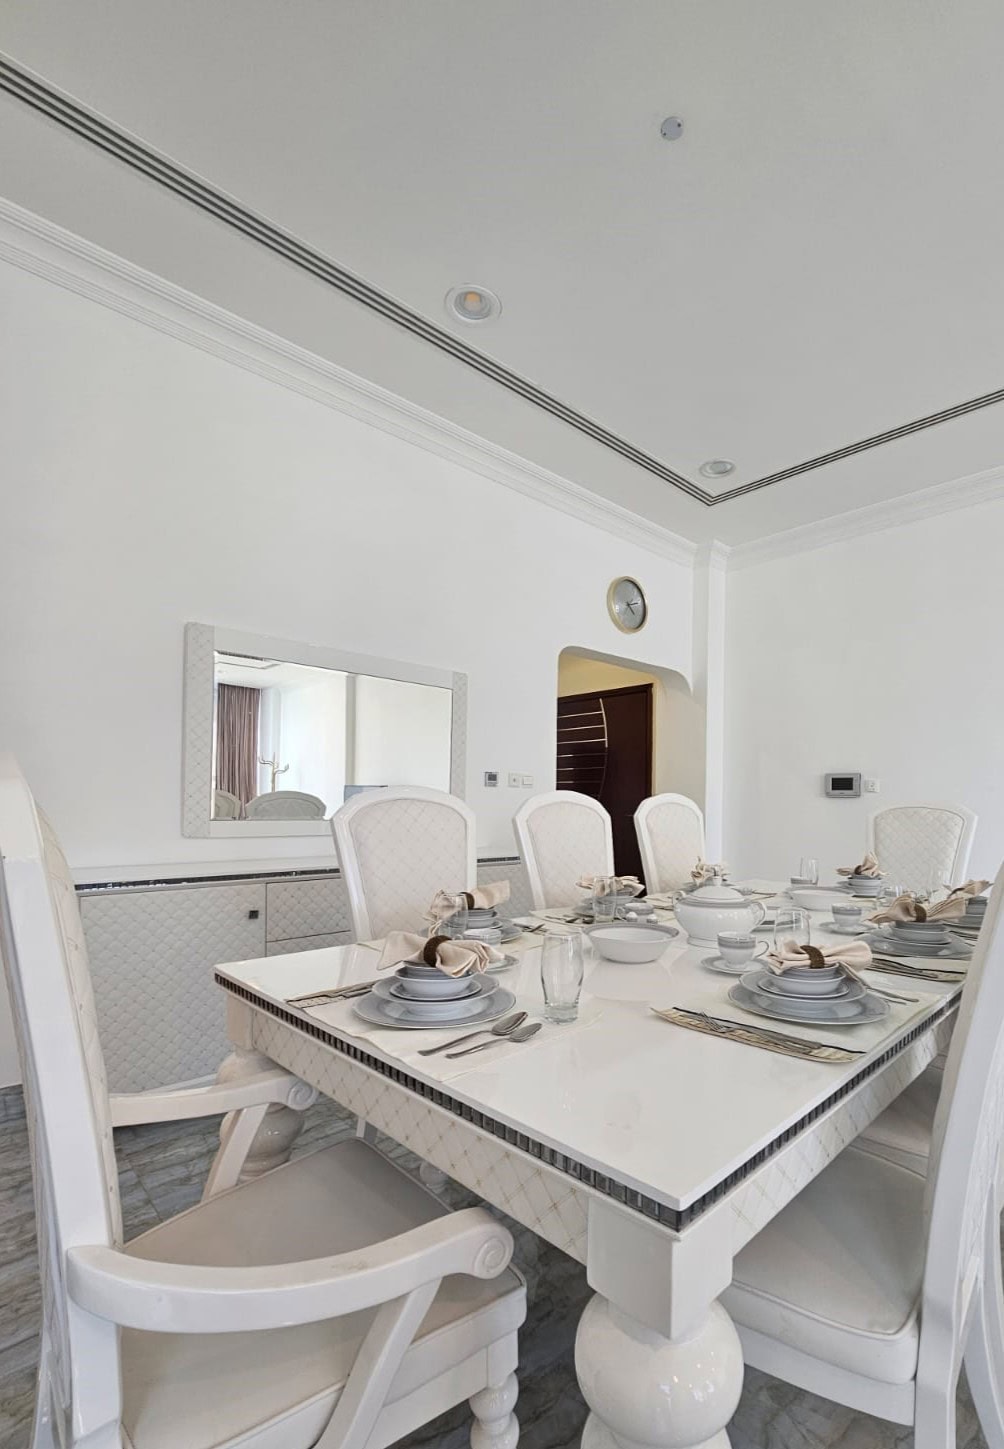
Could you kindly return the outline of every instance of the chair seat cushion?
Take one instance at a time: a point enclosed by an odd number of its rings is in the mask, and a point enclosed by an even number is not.
[[[849,1147],[757,1235],[736,1257],[733,1283],[721,1300],[737,1324],[824,1362],[885,1383],[908,1383],[915,1374],[918,1349],[918,1312],[924,1260],[923,1177],[886,1160]]]
[[[374,1313],[370,1310],[323,1322],[277,1330],[227,1334],[185,1335],[123,1331],[123,1421],[134,1449],[199,1449],[248,1442],[265,1449],[304,1449],[315,1442],[331,1413]],[[136,1258],[201,1265],[248,1266],[297,1261],[357,1250],[445,1215],[443,1204],[371,1146],[355,1139],[304,1157],[200,1205],[133,1240],[125,1250]],[[492,1281],[457,1276],[446,1279],[397,1375],[388,1399],[395,1401],[518,1328],[525,1316],[525,1290],[518,1275],[509,1269]]]
[[[934,1119],[944,1073],[933,1065],[912,1082],[888,1108],[861,1135],[857,1142],[862,1148],[920,1172],[925,1172],[930,1150]]]

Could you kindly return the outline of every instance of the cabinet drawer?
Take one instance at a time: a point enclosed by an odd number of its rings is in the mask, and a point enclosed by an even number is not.
[[[344,884],[339,877],[321,880],[268,882],[267,887],[267,905],[266,938],[269,942],[349,931],[350,921]]]

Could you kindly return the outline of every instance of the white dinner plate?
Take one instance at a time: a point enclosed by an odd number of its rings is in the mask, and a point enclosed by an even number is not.
[[[827,1002],[853,1000],[864,995],[866,988],[862,983],[845,976],[840,977],[828,993],[812,992],[787,989],[780,984],[779,978],[767,969],[749,973],[755,980],[744,981],[751,989],[765,992],[772,997],[799,1002],[809,1001],[816,1002]]]
[[[888,1015],[889,1007],[886,1001],[868,992],[856,1000],[817,1000],[809,1002],[772,998],[765,994],[749,990],[742,982],[738,982],[728,991],[729,999],[748,1012],[772,1019],[826,1027],[853,1026],[883,1019]]]
[[[393,981],[378,981],[372,989],[373,996],[385,1002],[406,1008],[413,1019],[447,1023],[466,1020],[469,1016],[477,1014],[485,1000],[491,997],[500,989],[497,981],[493,979],[486,981],[479,977],[474,991],[464,997],[434,1000],[402,998],[395,994]]]
[[[411,1005],[379,996],[372,991],[365,996],[352,1001],[354,1012],[365,1021],[384,1027],[417,1030],[440,1029],[451,1024],[450,1020],[417,1018]],[[471,1003],[476,1009],[471,1015],[451,1019],[469,1027],[494,1020],[511,1010],[516,998],[512,992],[500,987],[490,995],[482,997]]]
[[[482,994],[478,981],[473,977],[451,978],[439,973],[442,978],[439,982],[429,979],[406,976],[390,979],[387,983],[390,995],[396,999],[412,1001],[431,1001],[444,1002],[461,1000]],[[382,988],[385,983],[379,982],[374,989]]]
[[[869,935],[869,944],[881,953],[899,957],[915,957],[920,958],[969,960],[972,954],[972,947],[960,937],[950,944],[933,947],[920,944],[903,942],[877,931],[871,931]]]

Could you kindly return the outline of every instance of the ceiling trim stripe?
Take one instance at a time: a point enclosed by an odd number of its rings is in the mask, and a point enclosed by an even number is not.
[[[267,248],[336,289],[478,371],[698,501],[710,506],[716,500],[710,493],[592,419],[410,309],[309,246],[117,128],[0,54],[0,88]]]
[[[717,506],[979,410],[1004,402],[1003,387],[714,494],[585,414],[460,339],[319,252],[115,126],[0,52],[0,88],[254,241],[500,385],[704,505]]]
[[[0,199],[0,259],[220,359],[424,449],[551,508],[671,562],[692,566],[698,548],[694,542],[399,396],[176,285],[14,203]]]

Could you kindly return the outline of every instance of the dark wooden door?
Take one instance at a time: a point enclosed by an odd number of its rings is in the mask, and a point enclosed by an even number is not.
[[[640,802],[651,794],[653,697],[651,684],[562,697],[558,699],[556,788],[574,789],[599,800],[611,814],[616,873],[642,875],[641,862],[633,821],[634,812]]]

